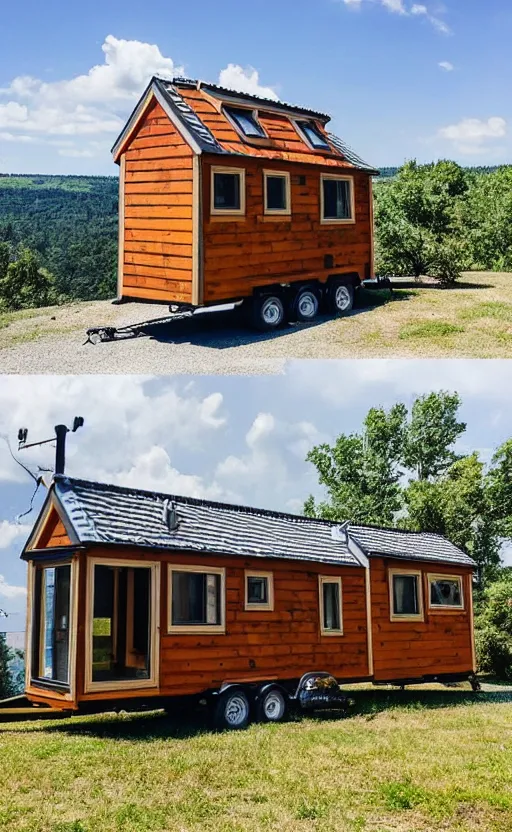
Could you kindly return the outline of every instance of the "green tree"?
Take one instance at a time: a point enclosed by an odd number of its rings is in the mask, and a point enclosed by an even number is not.
[[[464,208],[462,218],[466,229],[473,262],[478,268],[498,270],[512,270],[512,166],[506,166],[485,175],[471,175],[471,187]]]
[[[5,635],[6,634],[0,633],[0,699],[15,695],[16,691],[9,664],[13,657],[13,653],[7,645]]]
[[[3,277],[0,276],[0,302],[5,309],[12,310],[49,305],[56,300],[53,277],[49,274],[47,270],[41,267],[39,259],[36,254],[28,249],[22,249],[19,257],[8,265],[6,273]]]
[[[457,417],[461,404],[458,394],[451,394],[444,391],[423,396],[416,399],[412,407],[410,420],[407,427],[402,453],[403,461],[407,468],[414,470],[420,480],[436,476],[448,468],[457,458],[452,449],[453,445],[458,437],[466,431],[466,424],[458,421]]]
[[[512,573],[505,569],[500,579],[487,587],[477,606],[476,613],[476,644],[479,669],[484,672],[489,672],[504,680],[512,681]]]

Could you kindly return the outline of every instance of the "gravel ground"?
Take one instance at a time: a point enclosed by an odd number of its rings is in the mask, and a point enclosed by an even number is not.
[[[272,334],[257,334],[246,329],[236,309],[205,313],[191,318],[153,326],[143,336],[98,345],[84,344],[86,328],[97,325],[121,325],[163,316],[167,311],[165,306],[135,303],[116,306],[107,301],[78,303],[63,307],[15,313],[0,320],[0,373],[42,373],[239,374],[282,373],[286,361],[294,359],[359,358],[439,358],[443,357],[512,358],[512,274],[470,273],[455,289],[445,290],[430,287],[406,288],[396,292],[394,301],[355,309],[349,316],[337,319],[320,317],[312,325],[292,325]],[[365,303],[374,303],[376,299],[367,297]]]

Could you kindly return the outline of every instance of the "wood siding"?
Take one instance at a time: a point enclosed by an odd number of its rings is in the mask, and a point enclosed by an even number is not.
[[[469,600],[472,576],[472,571],[464,567],[378,558],[372,558],[370,562],[373,633],[374,681],[385,681],[420,678],[427,675],[471,672],[473,668],[472,643],[472,619]],[[404,569],[422,573],[424,621],[390,621],[389,569]],[[427,573],[462,575],[465,607],[463,611],[442,610],[429,611]]]
[[[40,549],[71,545],[71,541],[62,522],[56,509],[52,506],[44,522],[39,537],[36,539],[34,548]]]
[[[153,101],[143,117],[125,151],[124,203],[119,215],[124,218],[124,246],[122,296],[168,302],[177,301],[192,303],[193,256],[193,153],[157,102]]]
[[[203,239],[204,261],[204,303],[212,303],[249,296],[256,286],[314,278],[325,281],[330,274],[356,272],[362,280],[371,269],[372,249],[370,218],[370,195],[371,179],[367,174],[356,171],[339,170],[340,174],[354,176],[355,224],[322,224],[320,220],[320,173],[338,173],[331,168],[247,158],[225,159],[211,156],[203,157]],[[246,217],[210,217],[211,167],[219,164],[223,166],[242,167],[246,169]],[[264,216],[263,169],[285,171],[291,174],[291,217]],[[325,269],[324,255],[331,255],[335,266]],[[299,176],[306,177],[306,185],[299,184]]]
[[[146,560],[161,561],[160,658],[160,687],[146,694],[166,696],[200,693],[227,680],[241,681],[275,679],[296,679],[309,670],[325,670],[344,680],[368,677],[368,663],[366,629],[365,574],[362,568],[328,566],[269,560],[185,555],[157,555],[147,552]],[[170,563],[222,567],[226,568],[226,633],[206,634],[167,633],[168,567]],[[342,581],[344,635],[339,636],[320,636],[318,574],[340,576]],[[274,611],[246,611],[244,607],[244,569],[274,572]],[[81,701],[146,695],[145,691],[121,691],[84,693],[83,663],[85,654],[85,590],[82,567],[80,581],[80,597],[77,682],[78,697]],[[94,549],[94,556],[119,558],[119,551]],[[135,551],[127,559],[141,559],[140,552]],[[85,554],[80,558],[85,567]]]

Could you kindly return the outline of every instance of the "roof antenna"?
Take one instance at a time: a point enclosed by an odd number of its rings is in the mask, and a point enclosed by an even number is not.
[[[179,525],[179,521],[175,503],[170,500],[164,500],[163,507],[163,520],[169,531],[172,532],[177,531]]]
[[[72,428],[69,428],[65,425],[58,425],[54,427],[55,437],[45,440],[27,444],[28,432],[28,428],[20,428],[18,432],[18,451],[30,448],[44,445],[49,443],[56,442],[55,469],[55,475],[63,475],[65,472],[65,460],[66,438],[69,432],[75,432],[84,425],[84,418],[78,415],[74,419]]]
[[[336,525],[331,528],[331,533],[332,539],[344,543],[348,543],[348,533],[349,521],[345,521],[343,524]]]

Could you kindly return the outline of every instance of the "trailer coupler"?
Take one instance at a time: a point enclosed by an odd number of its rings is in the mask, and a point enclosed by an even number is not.
[[[194,313],[194,309],[192,308],[170,314],[164,317],[151,319],[133,324],[124,325],[119,327],[107,326],[89,328],[86,332],[87,337],[84,345],[89,343],[94,344],[139,337],[141,335],[146,335],[148,329],[154,326],[172,322],[176,320],[181,320],[192,317]]]
[[[375,291],[385,289],[389,289],[390,293],[393,294],[393,287],[390,277],[385,277],[377,276],[376,278],[370,279],[366,279],[362,281],[362,286],[366,289],[371,291]]]

